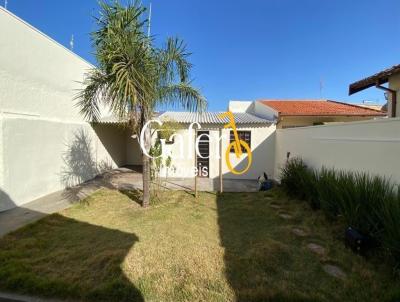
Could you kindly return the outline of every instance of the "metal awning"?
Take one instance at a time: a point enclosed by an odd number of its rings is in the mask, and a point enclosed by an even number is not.
[[[222,112],[204,112],[200,113],[192,112],[181,112],[169,111],[160,115],[159,118],[162,120],[169,120],[184,124],[189,124],[195,122],[203,124],[207,124],[222,125],[229,123],[229,119],[226,117],[221,119],[219,116]],[[236,113],[235,111],[234,115],[235,123],[239,125],[242,124],[250,125],[253,124],[270,124],[274,122],[249,113],[242,112]]]

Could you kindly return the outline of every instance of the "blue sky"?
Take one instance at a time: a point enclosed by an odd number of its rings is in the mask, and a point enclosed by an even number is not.
[[[210,110],[224,110],[229,100],[250,100],[267,98],[325,98],[356,103],[363,100],[384,101],[382,92],[373,88],[349,97],[347,91],[350,83],[400,62],[400,24],[399,20],[400,0],[333,0],[329,1],[315,0],[254,0],[250,1],[214,0],[153,0],[152,31],[160,45],[168,36],[179,36],[185,40],[192,55],[194,84],[201,89],[208,100]],[[8,0],[8,9],[12,12],[67,47],[72,33],[75,37],[75,53],[95,64],[88,34],[96,27],[91,17],[97,14],[98,6],[96,0],[33,0]],[[321,79],[323,83],[322,95],[320,91]]]

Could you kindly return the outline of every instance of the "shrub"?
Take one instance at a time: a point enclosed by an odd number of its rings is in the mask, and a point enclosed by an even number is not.
[[[348,224],[359,230],[359,231],[372,237],[377,238],[382,231],[384,217],[378,210],[385,200],[394,194],[394,187],[386,178],[377,176],[370,176],[369,174],[365,173],[340,172],[338,179],[338,183],[340,190],[337,201],[338,201],[339,211],[344,217]]]
[[[291,196],[308,201],[313,208],[320,208],[330,219],[335,219],[338,215],[342,215],[347,224],[358,230],[362,233],[373,238],[392,254],[400,266],[400,190],[393,185],[388,178],[377,176],[372,176],[367,173],[359,173],[329,169],[324,167],[319,171],[308,168],[301,158],[293,158],[287,162],[286,166],[282,169],[281,182],[284,190]]]
[[[319,176],[316,170],[312,169],[310,169],[306,172],[305,172],[303,177],[302,182],[304,193],[305,198],[313,209],[319,209],[321,205],[320,206],[320,201],[318,189]]]
[[[282,170],[281,177],[281,183],[285,190],[290,196],[299,198],[304,199],[305,195],[303,186],[302,185],[302,179],[309,173],[307,167],[301,158],[293,158],[288,161]]]
[[[332,169],[327,169],[323,167],[318,174],[318,180],[316,184],[316,189],[318,193],[319,203],[320,207],[326,215],[328,217],[333,219],[339,214],[339,210],[337,201],[337,197],[339,194],[339,187],[337,181],[337,172]]]
[[[396,261],[398,266],[400,266],[400,192],[398,187],[397,192],[392,194],[391,196],[386,196],[384,201],[379,208],[375,210],[376,214],[374,215],[381,217],[382,225],[383,230],[381,234],[381,240],[384,247],[392,254]]]
[[[319,203],[318,194],[316,186],[318,175],[314,170],[310,169],[305,165],[304,161],[300,158],[291,158],[282,169],[281,179],[281,183],[284,189],[291,197],[295,197],[309,201],[310,205],[314,208],[319,208]]]

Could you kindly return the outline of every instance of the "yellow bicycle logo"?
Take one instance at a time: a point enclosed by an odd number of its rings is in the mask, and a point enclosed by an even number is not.
[[[237,132],[234,116],[232,112],[228,111],[219,115],[220,118],[228,117],[229,123],[223,126],[226,128],[232,128],[234,136],[234,141],[230,143],[226,151],[225,155],[226,163],[228,168],[233,174],[240,175],[246,173],[250,167],[252,162],[252,153],[250,148],[248,144],[244,141],[239,139],[239,136]],[[246,150],[248,157],[247,162],[247,166],[243,170],[239,171],[235,170],[230,161],[230,151],[233,147],[237,158],[239,158],[243,154],[242,147]]]

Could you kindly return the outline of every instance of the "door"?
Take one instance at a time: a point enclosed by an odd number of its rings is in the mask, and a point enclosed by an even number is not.
[[[197,131],[197,137],[201,136],[200,140],[199,141],[199,152],[201,156],[205,157],[207,158],[202,158],[196,154],[197,158],[197,162],[198,176],[201,177],[209,177],[209,157],[210,153],[209,149],[209,131]],[[207,137],[206,135],[200,136],[203,134],[207,134]]]

